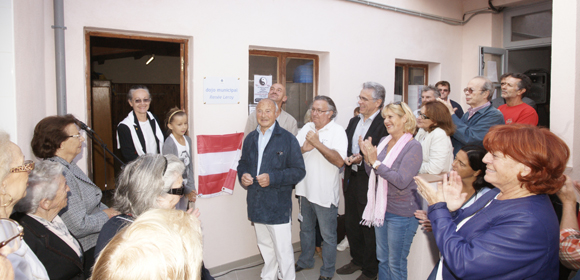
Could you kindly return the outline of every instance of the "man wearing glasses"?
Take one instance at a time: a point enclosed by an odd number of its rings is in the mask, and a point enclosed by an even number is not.
[[[345,222],[346,231],[350,248],[351,262],[336,270],[338,274],[350,274],[362,269],[362,273],[356,280],[375,279],[378,272],[378,263],[376,255],[376,241],[374,228],[361,225],[362,215],[367,203],[368,182],[369,178],[362,164],[362,152],[359,146],[359,137],[366,139],[371,137],[373,145],[377,146],[381,138],[388,135],[381,112],[385,97],[385,89],[381,84],[373,82],[365,82],[358,98],[360,114],[351,119],[346,131],[348,141],[347,156],[344,160],[346,165],[344,176]]]
[[[117,128],[117,148],[121,150],[122,154],[125,159],[125,163],[132,161],[138,157],[145,154],[161,154],[164,141],[163,133],[154,115],[148,111],[151,101],[151,96],[146,86],[140,85],[132,86],[127,95],[128,101],[133,109],[124,120],[120,122]]]
[[[505,124],[504,118],[501,112],[492,106],[490,102],[493,85],[489,79],[481,76],[471,79],[464,90],[466,97],[466,102],[470,107],[461,119],[455,113],[455,111],[450,101],[438,100],[447,106],[452,117],[453,122],[456,126],[456,130],[451,138],[455,155],[464,145],[476,145],[483,146],[483,139],[491,127],[495,125]]]
[[[464,113],[462,107],[456,102],[448,98],[448,97],[450,93],[450,83],[446,81],[440,81],[435,84],[435,86],[440,94],[440,98],[445,101],[449,100],[455,110],[455,114],[456,114],[458,118],[462,118],[462,117]]]
[[[323,264],[320,270],[319,280],[331,279],[334,275],[337,250],[337,220],[339,196],[339,190],[341,182],[339,172],[344,163],[347,153],[348,140],[344,128],[334,122],[337,112],[335,104],[331,98],[319,94],[314,100],[311,110],[311,122],[305,124],[296,137],[301,147],[305,165],[308,171],[304,179],[296,185],[296,194],[299,198],[300,208],[299,220],[301,221],[300,230],[300,240],[302,251],[295,267],[297,272],[314,266],[315,240],[315,226],[318,219],[321,234],[323,239],[322,254]]]
[[[257,104],[256,113],[258,127],[248,134],[243,144],[242,155],[237,168],[237,172],[240,183],[247,191],[247,204],[248,218],[253,222],[256,233],[258,246],[264,260],[264,264],[261,274],[261,279],[269,280],[286,279],[295,279],[294,258],[291,236],[292,187],[304,178],[306,172],[300,147],[294,135],[282,128],[276,120],[276,103],[270,99],[263,99]]]

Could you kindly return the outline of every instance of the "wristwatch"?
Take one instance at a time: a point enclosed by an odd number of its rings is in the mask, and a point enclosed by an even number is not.
[[[377,160],[373,163],[372,168],[376,170],[378,167],[379,166],[381,165],[381,162]]]

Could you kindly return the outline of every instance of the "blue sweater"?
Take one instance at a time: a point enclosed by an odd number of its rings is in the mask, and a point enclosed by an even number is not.
[[[262,187],[254,180],[254,184],[247,186],[247,205],[248,217],[252,222],[266,224],[284,224],[290,221],[292,210],[292,203],[291,199],[293,186],[303,179],[306,173],[304,162],[299,143],[294,135],[279,126],[278,122],[276,121],[274,130],[270,139],[264,150],[260,170],[260,174],[269,173],[270,185],[266,187]],[[257,174],[258,154],[258,132],[255,130],[248,134],[243,144],[242,151],[242,155],[239,161],[237,169],[238,178],[241,184],[241,178],[244,173],[248,173],[255,179]]]
[[[483,139],[492,126],[506,124],[502,113],[492,106],[488,106],[481,109],[474,114],[472,118],[468,119],[470,113],[466,112],[460,119],[456,114],[452,114],[452,119],[457,128],[451,138],[454,151],[454,156],[463,146],[470,145],[474,145],[483,146]]]
[[[428,216],[431,221],[435,238],[443,258],[442,274],[444,279],[558,279],[559,261],[558,257],[559,243],[559,227],[557,218],[550,200],[547,195],[538,195],[506,200],[499,200],[493,199],[500,190],[492,189],[466,209],[460,209],[454,218],[443,201],[430,206]],[[470,215],[474,216],[468,221],[456,232],[457,223]],[[487,207],[484,206],[491,201]]]

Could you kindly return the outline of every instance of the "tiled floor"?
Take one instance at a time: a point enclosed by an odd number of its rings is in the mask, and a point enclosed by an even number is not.
[[[213,276],[218,280],[253,280],[260,279],[260,273],[263,265],[261,264],[251,268],[234,271],[219,277]],[[317,280],[320,275],[319,270],[322,264],[321,258],[315,253],[315,265],[313,269],[306,269],[299,272],[295,275],[297,280]],[[339,268],[351,261],[349,249],[341,252],[337,251],[336,268]],[[335,280],[354,280],[361,274],[360,270],[350,275],[341,275],[335,274],[333,278]],[[297,261],[300,252],[294,254]]]

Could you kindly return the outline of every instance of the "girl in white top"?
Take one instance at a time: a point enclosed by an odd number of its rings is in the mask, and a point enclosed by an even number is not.
[[[174,106],[167,114],[165,122],[166,125],[170,134],[166,139],[163,148],[163,154],[174,154],[183,162],[186,168],[183,174],[183,183],[185,190],[185,196],[181,198],[175,209],[186,210],[189,208],[193,208],[193,204],[188,207],[188,202],[195,202],[197,197],[197,193],[195,188],[195,184],[193,171],[192,150],[192,140],[185,134],[188,130],[188,121],[187,114],[182,110]]]
[[[444,105],[439,102],[427,102],[422,105],[417,122],[419,130],[415,138],[422,144],[423,160],[419,173],[422,174],[438,174],[450,172],[453,159],[453,148],[450,137],[455,132],[455,127],[448,109]]]

